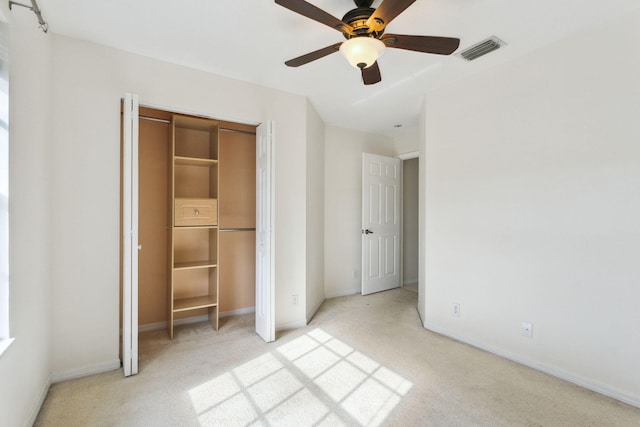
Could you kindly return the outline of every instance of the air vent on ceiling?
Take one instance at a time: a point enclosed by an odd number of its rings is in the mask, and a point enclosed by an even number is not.
[[[493,36],[488,39],[478,43],[460,52],[456,55],[468,61],[471,61],[476,59],[500,48],[506,45],[506,43],[494,36]]]

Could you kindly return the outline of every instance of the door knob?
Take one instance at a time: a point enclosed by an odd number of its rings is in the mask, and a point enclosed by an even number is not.
[[[366,229],[365,231],[364,229],[364,234],[373,234],[374,232],[368,229]]]

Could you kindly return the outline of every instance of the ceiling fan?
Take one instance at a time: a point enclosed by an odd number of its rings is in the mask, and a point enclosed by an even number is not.
[[[303,0],[275,0],[276,3],[290,10],[335,29],[343,34],[347,41],[334,44],[287,61],[286,66],[297,67],[321,58],[340,50],[354,67],[361,69],[363,84],[370,85],[382,81],[377,59],[384,51],[385,47],[409,50],[419,52],[448,55],[454,52],[458,47],[460,42],[459,38],[390,34],[384,34],[385,27],[396,17],[417,0],[384,0],[378,8],[370,8],[374,0],[354,0],[356,8],[347,12],[341,20],[313,5]]]

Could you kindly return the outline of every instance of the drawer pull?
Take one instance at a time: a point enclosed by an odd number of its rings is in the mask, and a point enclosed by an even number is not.
[[[199,213],[200,213],[198,209],[195,209],[194,212],[195,215],[199,215]]]

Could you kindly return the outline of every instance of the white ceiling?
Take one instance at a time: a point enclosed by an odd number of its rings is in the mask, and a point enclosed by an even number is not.
[[[609,20],[640,7],[639,0],[418,0],[387,26],[387,33],[457,37],[461,39],[460,50],[494,35],[509,45],[471,63],[456,56],[440,56],[389,48],[379,60],[383,82],[370,86],[362,85],[359,70],[352,68],[339,52],[297,68],[285,67],[284,61],[343,40],[342,34],[324,25],[294,13],[268,0],[120,0],[98,1],[76,0],[37,0],[50,31],[225,76],[307,96],[327,124],[391,135],[398,131],[393,125],[416,126],[423,93],[520,56],[579,31]],[[353,0],[311,0],[310,2],[340,19],[349,10],[355,7]],[[376,0],[372,7],[377,7],[382,0]]]

